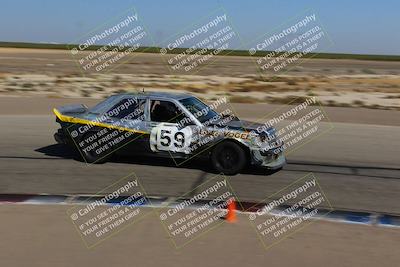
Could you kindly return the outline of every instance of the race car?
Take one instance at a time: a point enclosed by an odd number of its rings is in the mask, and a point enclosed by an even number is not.
[[[81,104],[64,106],[53,110],[61,127],[54,135],[55,139],[58,143],[66,144],[78,150],[83,159],[88,163],[104,162],[113,154],[135,156],[150,155],[172,158],[178,165],[194,158],[201,157],[207,157],[216,171],[229,175],[237,174],[248,165],[265,167],[269,169],[280,169],[286,163],[283,144],[276,135],[276,130],[272,127],[239,119],[234,113],[226,98],[219,99],[208,105],[199,99],[188,94],[181,94],[158,92],[142,93],[128,93],[113,95],[91,108]]]

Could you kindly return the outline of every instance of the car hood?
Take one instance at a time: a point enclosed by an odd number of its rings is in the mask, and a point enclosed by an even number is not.
[[[231,120],[226,122],[220,121],[216,121],[215,123],[209,124],[212,126],[221,127],[221,128],[226,126],[228,129],[232,130],[245,131],[249,132],[253,131],[255,133],[259,134],[262,132],[266,132],[271,134],[275,134],[275,129],[272,127],[264,127],[265,125],[263,124],[250,121],[237,119],[238,120]]]

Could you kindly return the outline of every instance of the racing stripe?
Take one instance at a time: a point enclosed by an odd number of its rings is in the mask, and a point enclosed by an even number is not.
[[[111,129],[116,129],[118,130],[131,132],[143,134],[149,134],[149,132],[147,132],[139,130],[135,130],[128,128],[116,126],[109,124],[92,121],[73,117],[64,115],[59,112],[55,107],[53,110],[54,113],[61,121],[66,122],[73,123],[90,125],[103,127]]]

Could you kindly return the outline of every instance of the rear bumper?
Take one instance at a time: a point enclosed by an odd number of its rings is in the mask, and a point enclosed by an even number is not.
[[[65,135],[62,129],[60,129],[54,134],[54,138],[57,143],[62,144],[67,144],[66,136]]]

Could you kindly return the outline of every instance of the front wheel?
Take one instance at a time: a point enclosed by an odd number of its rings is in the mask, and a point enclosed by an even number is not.
[[[237,144],[233,142],[228,141],[224,141],[216,146],[213,150],[211,154],[211,161],[214,168],[218,171],[224,174],[229,175],[234,175],[240,172],[244,168],[247,163],[247,159],[246,154],[242,147]]]

